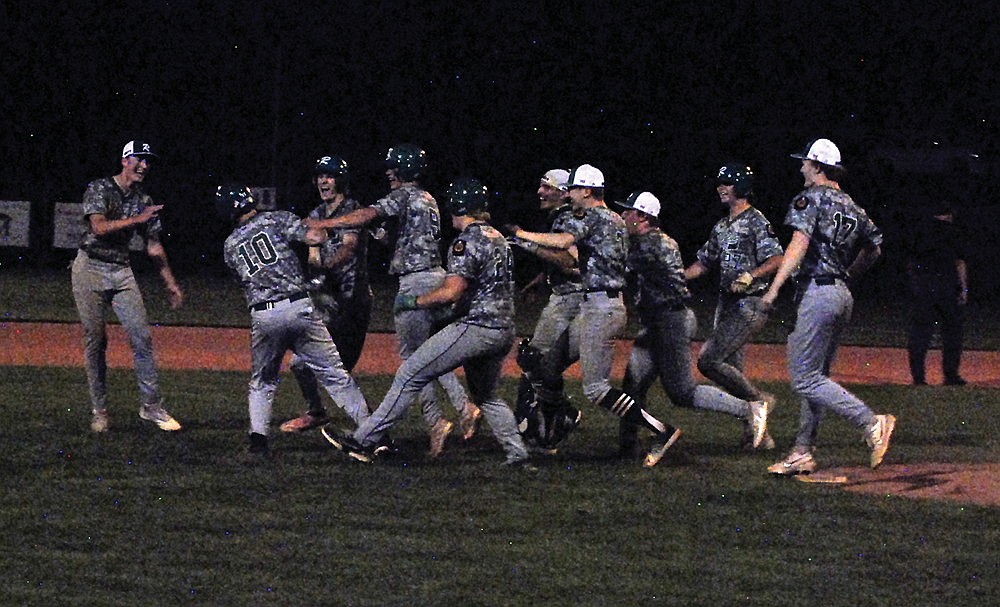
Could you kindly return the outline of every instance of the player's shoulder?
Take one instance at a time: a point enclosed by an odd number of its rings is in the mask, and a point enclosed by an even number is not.
[[[657,240],[659,245],[664,248],[672,250],[679,250],[679,246],[675,239],[674,239],[666,233],[659,229],[652,231],[657,234]]]
[[[115,192],[120,191],[114,181],[112,177],[102,177],[90,181],[85,188],[85,195],[92,196],[105,196]]]
[[[353,197],[348,196],[350,197],[346,197],[340,208],[338,210],[340,213],[345,214],[362,208],[360,201]]]
[[[113,177],[106,176],[93,179],[87,183],[87,189],[102,189],[109,188],[114,185]]]
[[[828,206],[833,199],[831,195],[837,190],[828,186],[822,185],[812,185],[798,193],[793,199],[791,205],[792,210],[803,211],[814,209],[821,206]]]

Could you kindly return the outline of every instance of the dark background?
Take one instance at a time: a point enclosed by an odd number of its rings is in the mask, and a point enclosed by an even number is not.
[[[591,163],[605,171],[610,199],[623,199],[631,190],[648,189],[661,198],[666,231],[679,241],[688,262],[722,213],[710,179],[720,164],[738,158],[756,170],[757,205],[778,225],[801,182],[797,162],[787,156],[818,136],[837,142],[849,171],[846,188],[886,232],[885,259],[874,271],[882,286],[897,284],[907,226],[936,197],[954,198],[978,256],[969,262],[981,297],[997,291],[997,279],[989,269],[997,246],[997,65],[1000,35],[994,2],[816,2],[462,3],[425,1],[268,4],[227,2],[17,3],[0,5],[3,90],[0,177],[0,198],[36,201],[32,250],[0,250],[7,263],[58,264],[72,253],[49,251],[51,203],[79,200],[87,181],[117,172],[121,146],[132,137],[150,141],[161,156],[145,186],[166,208],[167,249],[179,272],[219,271],[223,234],[210,205],[215,184],[229,179],[278,188],[279,204],[303,215],[317,202],[308,180],[316,157],[334,152],[348,159],[356,195],[366,204],[386,193],[382,162],[389,146],[408,141],[426,148],[432,168],[425,184],[437,196],[456,175],[477,175],[495,191],[496,215],[532,226],[537,179],[546,169]],[[386,256],[375,249],[376,266]]]

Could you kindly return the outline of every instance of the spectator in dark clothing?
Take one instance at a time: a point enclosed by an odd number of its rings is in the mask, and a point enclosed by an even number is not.
[[[963,343],[963,318],[968,296],[968,280],[966,264],[966,237],[961,227],[955,223],[953,206],[947,201],[943,201],[930,210],[931,215],[922,220],[915,226],[910,244],[907,270],[912,296],[912,313],[908,339],[909,365],[914,385],[926,385],[925,360],[936,323],[940,323],[944,385],[960,386],[967,384],[959,372]]]

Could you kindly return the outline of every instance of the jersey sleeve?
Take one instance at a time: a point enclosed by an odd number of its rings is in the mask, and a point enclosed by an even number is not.
[[[712,230],[709,238],[696,253],[697,260],[703,265],[710,268],[719,260],[721,247],[718,239],[719,224],[717,223]]]
[[[106,214],[108,209],[108,201],[104,191],[97,181],[89,183],[83,195],[83,213],[84,217],[95,214]]]
[[[775,256],[782,255],[784,251],[770,222],[763,214],[760,214],[760,220],[754,223],[754,233],[757,255],[756,260],[758,264],[762,263],[768,259]]]
[[[883,235],[881,231],[872,220],[868,216],[862,209],[861,214],[861,241],[871,246],[881,246],[883,242]]]
[[[467,235],[463,235],[455,239],[449,249],[447,263],[448,269],[448,273],[459,276],[468,280],[472,280],[476,278],[478,274],[479,262],[477,252],[478,247],[476,242]]]
[[[806,190],[795,197],[790,205],[784,221],[785,225],[795,230],[800,231],[812,238],[817,223],[819,208],[818,201],[811,196],[811,190]]]
[[[398,217],[402,215],[407,205],[408,195],[405,189],[401,188],[392,191],[386,196],[378,200],[371,206],[380,217]]]

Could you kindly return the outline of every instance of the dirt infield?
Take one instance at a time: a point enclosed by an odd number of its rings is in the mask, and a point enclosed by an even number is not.
[[[846,481],[837,485],[851,492],[895,495],[914,498],[941,499],[981,505],[1000,506],[1000,463],[960,464],[923,463],[904,465],[886,465],[875,471],[863,468],[826,469],[821,472],[829,477],[844,476]],[[208,369],[246,371],[250,369],[249,332],[246,328],[202,328],[153,326],[154,347],[158,366],[167,369]],[[0,366],[82,366],[82,327],[78,324],[40,323],[0,323]],[[907,384],[909,379],[905,350],[896,348],[841,347],[832,371],[835,380],[848,383],[887,384]],[[394,334],[370,334],[355,372],[360,375],[393,374],[400,364]],[[752,344],[749,348],[747,373],[751,378],[769,381],[782,381],[788,379],[784,345]],[[968,352],[963,355],[963,375],[974,385],[1000,388],[1000,352]],[[112,325],[109,329],[108,365],[113,368],[132,368],[131,352],[120,326]],[[613,377],[622,378],[630,342],[622,341],[617,344]],[[940,351],[932,351],[928,358],[928,382],[940,383]],[[515,377],[519,372],[512,352],[504,363],[504,374]],[[572,377],[580,377],[575,365],[568,374]],[[692,347],[695,352],[701,345],[695,342]]]
[[[912,464],[885,465],[876,470],[858,467],[821,469],[822,477],[845,481],[834,483],[845,490],[858,493],[881,494],[920,499],[937,499],[986,506],[1000,507],[1000,463],[961,464],[925,462]]]

